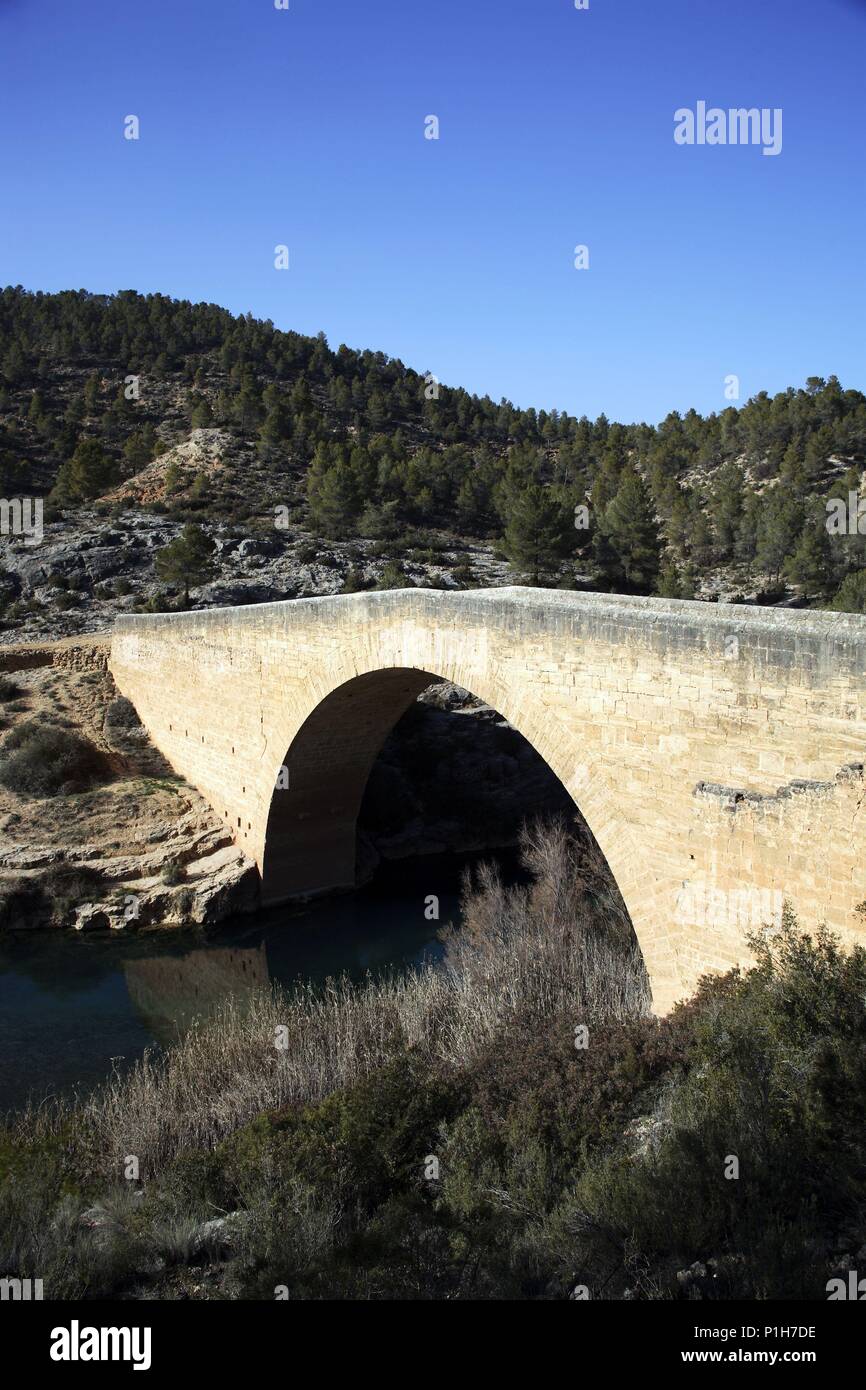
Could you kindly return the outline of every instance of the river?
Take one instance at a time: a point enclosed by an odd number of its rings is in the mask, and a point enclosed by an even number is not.
[[[399,970],[441,958],[442,949],[436,934],[450,920],[458,924],[461,875],[466,867],[485,858],[497,858],[507,879],[516,876],[515,855],[506,851],[483,855],[431,856],[384,865],[370,884],[351,894],[228,920],[207,932],[170,931],[129,936],[34,932],[9,934],[0,939],[0,1112],[52,1094],[85,1093],[105,1079],[112,1067],[129,1068],[147,1047],[166,1048],[198,1017],[205,1017],[227,995],[241,996],[272,981],[288,986],[301,979],[317,982],[344,972],[356,979],[391,968]],[[434,892],[439,898],[439,920],[427,920],[424,900]]]

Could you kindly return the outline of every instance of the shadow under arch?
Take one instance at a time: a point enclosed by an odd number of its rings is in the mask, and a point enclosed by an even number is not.
[[[423,690],[442,678],[418,669],[397,667],[361,674],[336,687],[314,708],[294,737],[284,759],[285,777],[277,775],[268,818],[262,864],[262,903],[269,906],[295,896],[311,896],[336,889],[355,887],[356,822],[370,771],[390,731]]]
[[[370,774],[389,733],[426,688],[442,681],[443,676],[414,667],[387,667],[357,675],[335,687],[315,705],[291,741],[272,795],[262,856],[262,900],[265,905],[356,887],[356,825]],[[527,736],[507,713],[508,722],[534,751],[563,790],[583,834],[607,866],[623,907],[623,913],[637,932],[622,884],[588,817],[541,744],[556,736],[548,730],[544,738]]]

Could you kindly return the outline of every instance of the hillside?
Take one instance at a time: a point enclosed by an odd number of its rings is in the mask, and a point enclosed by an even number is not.
[[[0,292],[0,496],[44,499],[44,538],[15,536],[9,514],[0,541],[0,641],[53,637],[107,628],[118,611],[170,607],[173,603],[226,604],[410,583],[449,587],[503,583],[514,575],[535,584],[840,607],[855,612],[866,608],[866,557],[862,536],[828,532],[826,499],[859,491],[866,458],[866,396],[830,377],[709,415],[671,413],[657,427],[525,409],[443,385],[381,352],[338,347],[211,306],[136,294],[34,293],[11,287]],[[155,558],[188,527],[203,528],[200,563],[157,567]]]

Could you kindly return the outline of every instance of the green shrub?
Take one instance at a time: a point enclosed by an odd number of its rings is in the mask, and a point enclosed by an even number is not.
[[[625,1144],[583,1177],[575,1196],[589,1237],[586,1255],[599,1264],[614,1251],[637,1250],[650,1265],[675,1256],[685,1264],[712,1255],[721,1259],[719,1296],[758,1298],[822,1297],[828,1266],[840,1238],[864,1242],[866,1198],[866,951],[845,954],[823,929],[813,937],[798,931],[790,920],[777,938],[757,943],[758,967],[747,975],[734,974],[705,985],[695,1004],[696,1031],[687,1073],[671,1095],[657,1142],[636,1162]],[[737,1160],[738,1177],[729,1176],[731,1159]]]
[[[856,570],[846,575],[835,595],[826,606],[834,610],[858,614],[866,613],[866,570]]]
[[[16,726],[7,736],[0,752],[0,782],[10,790],[27,797],[40,797],[84,790],[96,783],[107,780],[111,773],[110,764],[104,755],[90,743],[72,730],[39,720],[31,719]]]
[[[138,611],[145,613],[160,613],[173,611],[174,604],[170,595],[165,590],[158,590],[156,593],[138,604]]]
[[[195,900],[195,895],[194,890],[190,887],[183,887],[176,897],[176,904],[179,915],[183,921],[190,917]]]
[[[12,602],[6,612],[6,616],[14,621],[18,621],[43,611],[43,606],[36,598],[19,599]]]
[[[413,582],[407,575],[401,564],[395,561],[389,561],[384,567],[374,586],[376,590],[402,589],[409,587],[414,587]]]
[[[134,705],[127,697],[118,696],[110,701],[106,709],[104,722],[106,727],[113,728],[127,729],[140,727],[140,721]]]

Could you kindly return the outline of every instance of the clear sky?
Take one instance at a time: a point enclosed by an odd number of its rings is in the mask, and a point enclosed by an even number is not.
[[[37,289],[141,290],[212,302],[309,334],[324,329],[330,343],[380,349],[445,382],[516,403],[654,423],[672,409],[722,410],[726,375],[738,375],[742,398],[836,372],[845,385],[866,388],[866,75],[866,4],[861,0],[593,0],[580,12],[571,0],[290,0],[286,11],[269,0],[0,0],[0,281]],[[678,146],[673,139],[675,110],[707,106],[782,108],[783,148],[775,158],[754,146]],[[274,270],[275,245],[289,245],[290,270]],[[124,117],[140,118],[140,140],[124,139]],[[576,244],[589,246],[589,270],[574,269]],[[439,141],[423,138],[428,115],[440,119]]]

